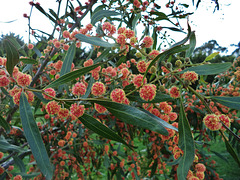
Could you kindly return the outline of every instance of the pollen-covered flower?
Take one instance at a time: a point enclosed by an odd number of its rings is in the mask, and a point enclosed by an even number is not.
[[[223,114],[219,115],[218,116],[219,120],[224,123],[227,127],[231,127],[230,126],[231,121],[229,117]],[[226,130],[223,125],[221,128],[222,130]]]
[[[93,63],[94,63],[92,59],[88,59],[90,60],[85,61],[83,65],[85,66],[83,67],[87,67],[93,65]]]
[[[73,86],[72,91],[72,93],[77,96],[82,95],[84,95],[86,92],[86,85],[83,83],[78,82]]]
[[[45,108],[48,114],[57,114],[59,111],[61,107],[60,106],[58,103],[59,102],[53,101],[49,101],[51,102],[48,102]]]
[[[91,92],[94,96],[99,96],[105,93],[106,91],[105,85],[103,83],[99,82],[96,82],[92,85]]]
[[[147,69],[147,63],[143,60],[139,61],[137,64],[137,68],[140,73],[145,73]]]
[[[118,89],[115,89],[111,92],[110,97],[112,100],[112,101],[120,103],[123,103],[126,97],[125,94],[124,90],[122,89],[116,88]]]
[[[94,103],[95,110],[100,113],[103,113],[107,111],[107,110],[104,106]]]
[[[64,118],[68,117],[69,113],[69,110],[65,108],[60,108],[59,112],[58,113],[58,117],[60,118]]]
[[[34,45],[32,44],[28,44],[28,49],[33,49],[34,47]]]
[[[2,87],[7,86],[10,82],[9,78],[8,77],[4,75],[5,76],[0,76],[0,87]]]
[[[126,79],[127,77],[130,73],[130,71],[126,68],[124,68],[120,70],[121,75],[122,73],[121,79]]]
[[[30,85],[32,78],[30,75],[19,72],[17,75],[17,81],[18,85],[22,86],[26,86]]]
[[[71,113],[78,118],[79,117],[83,115],[85,111],[85,109],[84,105],[78,105],[75,103],[71,105],[70,110]]]
[[[134,37],[135,34],[133,30],[127,29],[123,32],[128,39],[129,39],[133,37]]]
[[[55,97],[56,96],[56,93],[55,90],[53,88],[48,88],[44,90],[44,91],[46,94],[42,94],[45,99],[52,100],[52,97]],[[52,96],[52,97],[49,97],[48,95]],[[46,94],[48,94],[47,96]]]
[[[133,82],[134,86],[139,87],[142,85],[143,82],[143,85],[147,83],[147,81],[146,76],[143,81],[143,78],[144,76],[140,74],[136,75],[133,77]]]
[[[204,164],[200,163],[199,163],[195,165],[195,169],[199,172],[203,172],[206,171],[206,168]]]
[[[138,8],[142,5],[141,4],[138,0],[134,0],[133,5]]]
[[[217,115],[213,114],[210,114],[206,115],[203,119],[203,121],[207,128],[213,131],[219,130],[222,126],[221,122]]]
[[[145,38],[144,36],[143,43],[143,47],[149,48],[153,45],[153,41],[152,37],[148,36],[146,36]]]
[[[66,38],[70,38],[70,32],[66,30],[64,31],[63,32],[63,37]]]
[[[183,79],[189,81],[193,83],[197,80],[198,80],[198,74],[193,71],[189,71],[185,72],[182,76]]]
[[[126,41],[126,36],[123,34],[119,34],[116,40],[118,44],[122,45],[121,46],[125,45]]]
[[[155,98],[156,92],[156,86],[152,84],[148,84],[146,85],[145,85],[141,88],[140,89],[139,93],[141,98],[144,100],[149,101],[153,100]]]
[[[180,97],[180,92],[178,87],[174,86],[170,89],[170,91],[169,92],[171,97],[176,98]]]

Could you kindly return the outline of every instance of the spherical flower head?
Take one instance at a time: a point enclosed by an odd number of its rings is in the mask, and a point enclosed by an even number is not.
[[[175,121],[176,120],[178,116],[177,117],[177,113],[173,112],[170,112],[168,115],[170,119],[170,121]]]
[[[147,83],[147,81],[146,76],[143,81],[143,78],[144,76],[140,74],[134,76],[132,81],[135,87],[140,87],[143,83],[143,85]]]
[[[213,131],[219,130],[222,126],[221,122],[217,115],[213,114],[209,114],[205,116],[203,120],[203,121],[207,128]]]
[[[59,60],[54,64],[54,68],[55,68],[57,72],[60,72],[61,69],[63,64],[63,61]]]
[[[28,44],[28,49],[33,49],[34,47],[34,45],[32,44]]]
[[[117,32],[119,34],[125,33],[123,32],[127,29],[124,27],[120,27]]]
[[[134,44],[137,43],[137,38],[135,37],[131,37],[130,40],[130,45],[132,46],[136,45]]]
[[[97,112],[100,113],[105,113],[107,110],[104,106],[94,103],[94,107]]]
[[[156,94],[156,86],[152,84],[149,84],[145,85],[141,88],[140,88],[139,92],[140,96],[143,100],[150,101],[154,99]]]
[[[87,24],[86,27],[87,30],[88,28],[88,31],[91,31],[93,27],[93,25],[91,24]]]
[[[92,85],[91,92],[94,96],[101,96],[102,95],[106,92],[106,88],[104,84],[100,82],[96,82]]]
[[[29,103],[32,103],[34,100],[34,93],[30,91],[27,91],[27,98]]]
[[[63,37],[66,38],[70,38],[70,32],[66,30],[64,31],[63,32]]]
[[[78,82],[73,86],[72,91],[73,95],[79,96],[80,95],[84,95],[86,92],[86,85],[83,83]]]
[[[126,41],[126,36],[123,34],[119,34],[116,40],[118,44],[122,45],[121,46],[125,45]]]
[[[10,82],[9,78],[7,76],[3,75],[4,76],[0,76],[0,87],[3,87],[8,86],[8,85]]]
[[[54,44],[54,45],[56,48],[60,48],[61,47],[61,43],[59,41],[55,41]]]
[[[122,73],[121,79],[126,79],[130,73],[130,71],[126,68],[124,68],[120,70],[121,75]]]
[[[189,81],[193,83],[197,80],[198,80],[198,74],[193,71],[188,71],[186,72],[182,75],[182,78],[187,81]]]
[[[63,44],[63,48],[66,52],[69,48],[69,45],[67,44]]]
[[[206,168],[204,164],[200,163],[199,163],[195,165],[195,169],[199,172],[203,172],[206,171]]]
[[[199,180],[199,178],[195,176],[192,176],[188,179],[191,180]]]
[[[17,86],[14,86],[14,88],[10,90],[9,89],[9,93],[12,97],[19,92],[20,92],[23,90]]]
[[[139,61],[137,64],[137,68],[140,73],[145,73],[147,69],[147,63],[143,60]]]
[[[123,32],[128,39],[129,39],[135,36],[135,34],[133,30],[127,29]]]
[[[64,118],[68,117],[69,113],[69,110],[65,108],[60,108],[59,112],[58,113],[58,117],[60,118]]]
[[[148,48],[149,48],[153,45],[153,41],[152,37],[148,36],[146,36],[145,38],[144,36],[143,43],[143,47]]]
[[[137,8],[138,8],[142,5],[141,4],[138,0],[134,0],[133,5]]]
[[[93,65],[93,63],[94,63],[92,59],[90,59],[84,62],[84,67],[87,67]]]
[[[18,85],[22,86],[26,86],[30,85],[31,81],[32,81],[32,77],[30,75],[22,73],[19,72],[17,76],[17,81]]]
[[[176,98],[180,97],[180,92],[178,87],[174,86],[170,89],[170,91],[169,92],[171,97]]]
[[[113,101],[119,103],[123,103],[126,97],[124,90],[122,89],[116,88],[118,89],[115,89],[111,92],[110,97],[112,100]]]
[[[104,22],[103,26],[102,24],[102,29],[103,31],[106,30],[110,32],[112,27],[111,23],[107,22]]]
[[[18,92],[13,96],[13,100],[16,105],[19,105],[21,93],[21,92],[22,91]]]
[[[153,57],[152,59],[156,57],[156,56],[160,54],[160,52],[156,50],[152,50],[149,54],[152,58]]]
[[[231,121],[229,117],[223,114],[219,115],[218,116],[219,120],[224,123],[227,127],[231,127],[230,126]],[[223,125],[221,128],[222,130],[226,130]]]
[[[59,102],[53,101],[49,101],[51,102],[48,102],[45,108],[48,114],[57,114],[59,111],[61,107],[58,103]]]
[[[85,110],[85,109],[84,105],[78,105],[75,103],[71,105],[70,110],[71,114],[77,117],[77,118],[82,116],[84,114]]]
[[[197,170],[196,175],[200,180],[204,180],[205,175],[204,172],[200,172],[198,171]]]
[[[55,90],[53,88],[48,88],[44,90],[44,91],[46,94],[42,94],[45,99],[52,100],[52,97],[55,97],[56,96],[56,93]],[[49,97],[48,95],[52,96],[52,97]],[[46,94],[48,94],[47,96]]]

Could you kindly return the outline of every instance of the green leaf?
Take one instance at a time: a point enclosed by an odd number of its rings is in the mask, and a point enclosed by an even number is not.
[[[63,62],[62,68],[60,73],[60,77],[64,75],[65,74],[70,72],[72,63],[76,52],[76,47],[74,42],[69,48]]]
[[[35,3],[35,7],[43,14],[48,18],[55,23],[56,23],[56,20],[51,16],[47,13],[45,11],[41,6],[42,5],[36,4]]]
[[[182,156],[177,169],[177,175],[178,179],[182,180],[186,179],[186,177],[191,166],[194,160],[195,152],[194,142],[193,137],[189,123],[183,108],[184,107],[182,101],[182,99],[179,100],[181,100],[179,118],[179,123],[178,127],[179,133],[179,146],[183,151],[183,156]]]
[[[196,44],[196,37],[194,32],[193,31],[190,37],[190,46],[188,50],[187,49],[185,57],[190,57],[192,54],[195,48]]]
[[[23,62],[25,64],[38,64],[38,62],[36,60],[27,58],[20,58],[19,60]]]
[[[19,168],[22,173],[25,173],[26,172],[26,168],[24,163],[22,159],[21,159],[17,156],[13,156],[14,161],[14,165],[15,163]]]
[[[128,100],[135,101],[142,103],[157,103],[167,101],[171,101],[173,100],[169,95],[158,92],[156,94],[155,98],[151,101],[146,101],[144,100],[140,97],[138,92],[133,93],[135,94],[131,94],[127,96],[130,99]]]
[[[24,152],[25,151],[24,149],[20,147],[9,143],[4,137],[4,136],[1,135],[0,138],[0,152],[3,152],[4,153],[8,151],[20,152]]]
[[[47,179],[52,179],[53,173],[53,169],[51,164],[41,136],[37,125],[33,116],[30,104],[28,102],[26,97],[24,93],[22,92],[20,97],[20,101],[19,106],[20,116],[25,136],[30,147],[33,155],[37,163],[37,165],[43,174],[46,178]]]
[[[209,97],[214,101],[219,103],[225,106],[229,107],[233,109],[240,110],[240,97],[230,97],[214,96]]]
[[[81,41],[84,42],[94,45],[104,47],[116,47],[119,45],[117,44],[112,44],[102,40],[103,39],[101,39],[97,37],[89,37],[82,34],[76,34],[75,37]]]
[[[185,72],[189,71],[193,71],[197,73],[199,75],[212,75],[221,73],[229,69],[232,65],[232,63],[228,62],[224,63],[221,63],[207,64],[197,66],[184,69],[183,71],[179,72],[179,74],[183,74]]]
[[[13,43],[7,39],[6,38],[3,42],[3,45],[7,55],[7,60],[6,67],[9,74],[12,75],[13,70],[15,65],[19,62],[19,54],[17,49]]]
[[[178,132],[178,129],[165,121],[158,117],[148,111],[144,109],[142,111],[149,115],[150,116],[161,124],[163,125],[161,126],[165,126],[163,127],[174,130]]]
[[[18,42],[15,37],[7,37],[7,38],[16,48],[22,55],[27,56],[27,55],[23,48],[25,46],[21,46]]]
[[[121,15],[122,15],[122,14],[115,11],[103,10],[99,10],[101,11],[97,11],[96,14],[95,12],[91,18],[91,24],[94,25],[95,25],[96,21],[97,22],[104,17],[116,16]]]
[[[160,122],[150,116],[146,113],[134,107],[132,107],[128,105],[118,103],[106,100],[96,99],[90,99],[92,100],[87,100],[101,105],[108,109],[109,113],[110,112],[119,119],[128,124],[136,125],[137,126],[142,128],[151,130],[164,135],[167,136],[168,134],[168,132],[163,126]]]
[[[119,142],[124,144],[129,147],[130,147],[123,139],[112,130],[108,127],[96,119],[89,115],[85,113],[83,116],[79,117],[79,119],[84,125],[86,127],[96,133],[100,135],[105,138]]]
[[[85,67],[84,67],[74,71],[68,73],[63,75],[64,76],[59,77],[58,79],[54,81],[50,84],[44,88],[44,89],[52,87],[55,87],[66,83],[79,77],[84,74],[89,72],[90,71],[103,64],[104,63],[98,63],[91,66]]]
[[[101,55],[94,60],[94,64],[98,63],[102,61],[110,55],[110,53],[109,53],[111,49],[112,48],[106,48],[106,50],[105,51],[101,53]]]
[[[10,133],[10,126],[8,122],[0,115],[0,126],[4,128],[7,134]]]
[[[219,52],[215,52],[206,57],[204,61],[207,62],[205,61],[209,61],[219,54]]]
[[[137,13],[134,18],[132,22],[132,29],[135,30],[138,20],[141,18],[141,13]]]
[[[221,130],[220,131],[220,132],[222,136],[224,139],[226,148],[229,153],[237,163],[240,168],[240,162],[239,157],[236,152],[235,150],[229,142],[228,140]]]

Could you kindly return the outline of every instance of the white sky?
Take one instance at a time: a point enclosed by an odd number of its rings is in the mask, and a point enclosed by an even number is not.
[[[219,0],[220,4],[224,2],[224,5],[220,7],[220,10],[213,13],[214,8],[214,4],[210,7],[207,5],[210,3],[205,3],[211,0],[202,0],[199,7],[195,13],[189,17],[192,29],[195,30],[197,39],[197,46],[200,46],[204,43],[210,40],[215,39],[221,46],[225,47],[229,47],[229,55],[235,48],[230,46],[230,44],[238,44],[240,41],[240,31],[239,33],[240,26],[238,14],[240,5],[240,0]],[[0,34],[6,34],[13,31],[17,35],[21,35],[26,43],[28,40],[28,22],[27,18],[23,18],[23,14],[27,13],[29,16],[30,10],[29,0],[0,0]],[[44,31],[49,31],[50,34],[53,26],[50,24],[48,19],[34,8],[33,11],[33,15],[31,19],[31,25],[33,28],[40,29]],[[34,2],[39,2],[44,9],[48,12],[47,9],[51,8],[57,12],[57,5],[56,0],[39,0]],[[185,35],[180,33],[176,33],[169,31],[168,35],[169,34],[177,41],[181,40]],[[176,2],[186,3],[186,4],[190,3],[190,9],[195,10],[195,9],[192,5],[192,0],[179,0]],[[11,23],[2,23],[5,22],[11,21],[13,20],[17,20]],[[161,0],[161,5],[163,1],[164,2],[168,2],[168,0]],[[64,0],[63,0],[62,4],[65,6]],[[81,2],[86,2],[83,0],[81,0]],[[66,7],[62,7],[63,9]]]

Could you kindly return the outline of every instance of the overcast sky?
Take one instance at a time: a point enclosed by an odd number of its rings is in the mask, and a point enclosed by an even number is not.
[[[222,46],[229,48],[229,54],[235,49],[234,47],[230,48],[230,44],[238,44],[240,41],[240,26],[238,12],[239,12],[240,2],[239,0],[219,0],[219,2],[224,4],[220,8],[220,10],[213,13],[214,5],[208,8],[208,4],[209,0],[203,0],[199,7],[190,18],[192,29],[196,31],[197,42],[197,46],[200,46],[204,43],[210,40],[215,39]],[[28,22],[27,18],[23,18],[23,14],[26,13],[29,15],[30,9],[29,0],[0,0],[0,34],[6,34],[10,32],[13,32],[23,37],[26,43],[28,40]],[[51,31],[53,27],[49,23],[47,19],[35,9],[33,11],[33,17],[31,21],[31,26],[46,31]],[[47,10],[49,7],[55,10],[57,9],[56,0],[39,0],[34,2],[40,2],[41,6]],[[181,39],[184,35],[177,34],[172,37],[177,41]],[[181,0],[181,3],[192,3],[192,0]],[[193,6],[188,9],[196,10]],[[168,0],[161,0],[161,3],[166,1],[167,3]],[[15,21],[11,23],[4,23],[10,21]],[[168,34],[172,35],[171,32]]]

